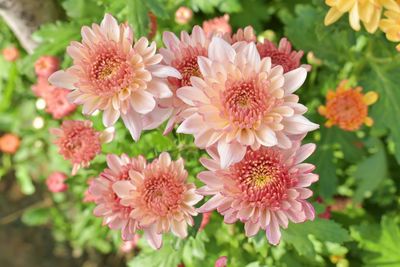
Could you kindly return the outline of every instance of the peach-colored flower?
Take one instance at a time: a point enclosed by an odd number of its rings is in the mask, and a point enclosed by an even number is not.
[[[87,167],[90,165],[90,161],[94,159],[96,155],[101,152],[101,144],[111,142],[114,136],[114,128],[109,128],[102,132],[99,132],[92,128],[92,121],[81,121],[67,120],[62,123],[61,128],[54,128],[49,131],[58,138],[54,142],[59,147],[59,152],[65,159],[70,161],[73,165],[72,175],[76,174],[80,167]]]
[[[314,208],[305,200],[312,195],[312,191],[306,187],[318,180],[318,175],[312,173],[315,167],[302,161],[311,155],[315,148],[315,144],[300,145],[300,140],[295,140],[291,149],[281,149],[277,147],[269,148],[263,147],[254,151],[248,147],[245,157],[239,162],[226,169],[220,168],[220,159],[216,148],[208,149],[212,159],[202,158],[201,162],[209,170],[199,173],[197,177],[207,185],[197,190],[200,194],[213,196],[198,211],[207,212],[215,209],[224,216],[225,223],[233,223],[239,220],[245,224],[245,231],[247,236],[254,236],[261,229],[265,230],[269,242],[275,245],[279,243],[281,234],[280,227],[287,228],[289,220],[295,223],[303,222],[308,219],[313,220],[315,215]]]
[[[325,124],[326,127],[331,127],[335,125],[344,130],[349,131],[354,131],[359,129],[364,124],[368,126],[373,126],[373,119],[368,116],[368,106],[374,104],[378,98],[378,94],[373,91],[363,94],[361,93],[362,89],[361,87],[352,88],[347,86],[347,80],[343,80],[339,85],[335,92],[333,91],[329,91],[326,96],[326,106],[321,105],[318,109],[319,113],[328,119]]]
[[[175,13],[175,20],[178,24],[182,24],[182,25],[186,24],[191,20],[193,16],[193,12],[190,8],[183,6],[182,6],[178,8]]]
[[[160,53],[163,57],[165,64],[173,67],[179,71],[181,75],[181,78],[169,77],[168,79],[173,93],[172,97],[159,102],[161,107],[172,109],[172,114],[166,127],[165,133],[170,132],[176,123],[180,123],[183,119],[181,112],[189,106],[176,96],[176,90],[184,86],[192,85],[190,80],[192,76],[201,77],[201,75],[197,61],[199,56],[203,56],[207,57],[208,51],[209,40],[206,36],[202,28],[198,26],[194,26],[193,30],[191,35],[184,31],[181,32],[180,40],[174,33],[167,31],[163,33],[163,41],[166,47],[160,49]]]
[[[120,196],[118,196],[113,188],[116,182],[130,179],[130,172],[135,171],[142,172],[146,165],[146,160],[141,156],[134,158],[130,158],[125,154],[123,154],[119,157],[110,153],[107,157],[107,163],[108,167],[101,173],[99,177],[94,179],[90,186],[89,191],[95,199],[96,207],[94,211],[94,216],[103,217],[103,222],[112,229],[121,229],[121,232],[123,240],[134,240],[136,230],[140,228],[137,221],[129,216],[133,208],[122,205]]]
[[[35,71],[38,76],[46,79],[53,73],[59,69],[60,63],[57,57],[51,56],[42,56],[36,61],[34,65]]]
[[[64,71],[59,71],[50,76],[49,80],[56,86],[73,90],[68,97],[74,104],[83,104],[83,114],[91,114],[96,110],[103,110],[103,122],[106,127],[112,126],[121,116],[134,140],[138,140],[143,129],[147,127],[144,123],[144,117],[156,109],[156,100],[168,97],[172,95],[165,78],[170,76],[180,78],[179,72],[169,66],[161,65],[162,56],[156,53],[156,45],[153,41],[150,46],[148,40],[142,36],[133,46],[133,34],[131,28],[125,24],[118,25],[117,21],[107,13],[100,25],[93,24],[91,28],[84,26],[82,30],[82,43],[74,42],[67,48],[67,53],[73,58],[73,66]],[[159,117],[154,115],[153,120]]]
[[[300,67],[300,61],[304,53],[303,51],[296,51],[292,50],[292,46],[290,42],[286,38],[282,38],[279,43],[277,48],[274,43],[266,39],[261,43],[257,43],[257,49],[261,57],[262,58],[266,57],[270,57],[272,62],[272,67],[279,65],[283,67],[285,73]],[[309,69],[309,65],[303,65],[304,68]]]
[[[13,62],[17,60],[18,59],[20,55],[19,50],[15,47],[11,46],[13,47],[7,47],[2,50],[2,54],[3,54],[5,60],[9,62]]]
[[[232,29],[230,24],[229,23],[229,16],[230,15],[226,14],[223,16],[214,18],[203,22],[203,23],[202,27],[207,36],[210,36],[216,33],[220,33],[224,34],[225,33],[230,34],[232,33]]]
[[[52,115],[54,119],[60,119],[71,114],[72,113],[76,110],[77,106],[74,104],[69,103],[67,96],[70,92],[69,90],[60,88],[55,88],[49,92],[44,96],[44,100],[46,101],[46,112]]]
[[[255,150],[262,146],[276,146],[290,148],[292,143],[290,137],[294,135],[303,134],[318,128],[317,124],[312,123],[302,115],[307,111],[306,107],[298,103],[299,97],[293,94],[304,82],[307,72],[304,68],[299,68],[284,74],[282,66],[271,67],[271,58],[261,59],[254,43],[239,46],[237,50],[220,38],[214,37],[208,49],[208,58],[199,57],[198,62],[202,78],[196,77],[191,78],[192,86],[186,86],[177,90],[178,97],[191,107],[184,111],[187,115],[179,127],[178,132],[194,135],[196,145],[202,149],[217,144],[221,159],[222,168],[241,160],[246,152],[246,147],[250,146]]]
[[[226,256],[220,256],[215,262],[215,263],[214,267],[226,267],[227,265],[227,260],[228,260]]]
[[[137,220],[144,230],[147,239],[150,245],[154,248],[160,248],[162,244],[162,234],[171,231],[175,235],[184,239],[187,235],[187,225],[193,226],[194,222],[192,216],[196,216],[197,213],[193,206],[203,198],[195,192],[195,185],[187,182],[188,173],[184,168],[184,163],[182,159],[175,161],[171,161],[170,155],[164,152],[141,172],[130,171],[130,180],[116,182],[113,186],[114,191],[121,199],[120,204],[133,208],[130,215],[132,219]]]
[[[68,185],[64,182],[68,178],[66,174],[62,172],[53,172],[52,174],[47,177],[46,182],[47,187],[49,191],[55,193],[59,192],[63,192],[67,190],[68,189]]]
[[[39,77],[36,84],[32,85],[31,89],[35,95],[36,96],[40,98],[45,98],[49,93],[55,89],[55,87],[48,83],[47,78],[41,77]]]
[[[20,139],[16,135],[11,133],[7,133],[0,137],[0,151],[4,153],[13,154],[17,151],[20,145]]]

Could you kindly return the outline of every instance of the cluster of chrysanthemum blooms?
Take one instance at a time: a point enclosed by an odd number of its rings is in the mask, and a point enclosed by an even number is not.
[[[197,176],[205,185],[198,189],[188,181],[183,159],[172,160],[169,154],[164,152],[150,163],[142,156],[132,158],[126,155],[107,155],[108,168],[92,181],[89,190],[91,197],[97,205],[94,211],[95,215],[103,217],[106,225],[113,229],[121,229],[123,240],[133,239],[137,230],[143,230],[150,245],[158,249],[162,243],[162,233],[171,232],[182,239],[187,236],[187,225],[193,225],[193,216],[214,210],[223,215],[226,223],[244,222],[246,235],[253,236],[263,229],[272,245],[280,242],[280,227],[286,228],[289,222],[300,223],[314,218],[314,209],[307,200],[313,193],[307,187],[319,179],[313,172],[315,166],[302,162],[316,149],[314,144],[300,145],[306,133],[319,127],[302,116],[308,109],[298,102],[299,98],[295,93],[306,79],[308,66],[300,66],[301,52],[292,51],[291,44],[284,38],[277,47],[269,41],[257,42],[252,27],[241,28],[234,34],[194,27],[192,33],[182,32],[179,37],[170,32],[163,32],[164,47],[157,52],[156,44],[142,37],[136,43],[130,26],[120,24],[110,15],[106,15],[100,25],[82,28],[82,42],[72,42],[66,52],[74,59],[71,68],[54,73],[49,80],[55,86],[72,90],[68,97],[74,104],[83,105],[83,114],[88,115],[98,110],[103,111],[103,122],[106,127],[112,127],[120,116],[135,141],[139,140],[142,131],[157,128],[168,119],[165,135],[178,125],[177,132],[194,135],[196,146],[207,151],[211,158],[202,158],[201,162],[207,170]],[[111,141],[114,132],[107,130],[101,133],[94,130],[89,121],[65,121],[60,129],[52,130],[58,137],[57,142],[61,154],[74,163],[74,173],[82,166],[87,166],[92,158],[101,151],[101,143]],[[212,197],[198,209],[194,207],[205,196]]]

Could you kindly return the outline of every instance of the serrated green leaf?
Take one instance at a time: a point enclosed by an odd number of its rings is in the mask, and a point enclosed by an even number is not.
[[[296,224],[290,224],[288,228],[283,231],[282,235],[282,239],[286,242],[294,246],[294,247],[300,255],[303,255],[309,257],[314,257],[316,254],[313,245],[308,236],[312,235],[319,240],[323,242],[327,241],[341,244],[341,243],[351,240],[347,230],[333,220],[316,219],[315,221],[308,221],[304,223]]]

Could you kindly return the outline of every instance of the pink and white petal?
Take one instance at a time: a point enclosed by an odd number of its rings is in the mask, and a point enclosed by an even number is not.
[[[260,224],[258,223],[253,223],[249,221],[245,223],[245,233],[247,237],[251,237],[257,234],[260,228]]]
[[[106,161],[109,168],[116,173],[119,173],[121,170],[122,163],[120,158],[117,155],[113,154],[108,154],[106,157]]]
[[[141,114],[146,114],[150,112],[155,108],[156,104],[156,103],[152,94],[148,92],[144,91],[137,91],[132,93],[130,101],[131,101],[131,105],[135,111]]]
[[[118,42],[120,33],[118,23],[115,18],[111,15],[109,14],[105,14],[105,15],[100,25],[100,26],[105,33],[107,34],[108,38],[116,42]]]
[[[101,132],[100,137],[100,142],[103,144],[109,143],[114,139],[115,133],[115,128],[113,127],[108,127],[103,131]]]
[[[234,61],[236,54],[235,50],[233,49],[231,45],[219,37],[213,37],[209,46],[208,51],[208,56],[211,60],[215,61],[224,62],[234,62]]]
[[[218,194],[216,194],[211,198],[204,204],[199,208],[198,207],[198,212],[202,213],[207,212],[209,212],[216,209],[219,205],[223,202],[224,198],[222,195]]]
[[[177,130],[178,133],[193,134],[197,133],[202,131],[204,127],[204,123],[202,118],[199,114],[195,113],[194,114],[186,118],[180,125]]]
[[[284,74],[285,82],[283,88],[285,92],[285,96],[291,94],[301,87],[301,86],[304,82],[307,76],[307,70],[301,67]]]
[[[171,224],[171,230],[173,234],[181,238],[185,238],[186,237],[188,233],[187,232],[187,225],[185,220],[180,221],[174,220],[173,220]]]
[[[129,197],[129,196],[131,193],[135,188],[131,182],[132,181],[126,180],[121,180],[123,181],[118,181],[113,184],[112,187],[113,191],[119,196],[117,197],[124,198]]]
[[[266,126],[264,126],[256,132],[256,139],[263,145],[268,147],[275,146],[278,142],[275,132],[273,130]]]
[[[60,71],[57,71],[50,76],[48,80],[50,84],[60,88],[70,89],[71,90],[76,89],[75,85],[74,84],[78,82],[78,79],[74,76],[63,70],[58,70]]]
[[[156,106],[154,110],[147,114],[143,116],[143,129],[145,130],[149,130],[157,128],[166,120],[170,117],[173,110],[172,108],[161,108],[157,106]]]
[[[158,64],[156,65],[152,65],[147,67],[147,68],[151,73],[154,76],[160,78],[174,77],[180,79],[182,78],[181,74],[175,68]]]
[[[284,126],[284,131],[289,134],[301,134],[318,129],[320,125],[313,123],[303,116],[301,115],[295,115],[282,121],[282,123]]]
[[[189,86],[185,86],[180,88],[177,90],[177,95],[182,101],[191,106],[195,106],[196,104],[195,102],[209,103],[209,100],[205,94],[199,89],[195,87]]]
[[[280,241],[281,236],[281,232],[279,226],[279,225],[275,217],[274,213],[271,213],[271,219],[269,224],[266,228],[266,235],[268,240],[270,244],[274,245],[278,245]]]
[[[199,56],[198,59],[198,63],[199,69],[203,77],[212,77],[213,73],[212,68],[212,61],[208,58],[201,56]]]
[[[236,142],[229,143],[229,144],[222,140],[221,139],[218,143],[218,152],[220,156],[220,160],[221,168],[223,169],[229,166],[242,160],[245,155],[246,151],[246,146],[241,145],[240,143]]]
[[[172,96],[173,94],[166,82],[159,79],[157,79],[153,78],[151,82],[149,82],[147,86],[148,86],[147,91],[155,96],[155,97],[160,98],[167,98]]]
[[[158,234],[156,230],[156,224],[154,224],[149,227],[144,229],[144,233],[147,240],[150,246],[154,249],[160,249],[160,248],[162,245],[162,234]]]
[[[120,113],[119,110],[114,109],[111,105],[110,107],[105,110],[104,109],[103,118],[102,117],[104,126],[109,127],[113,126],[119,118],[120,117]]]
[[[167,31],[166,30],[163,34],[163,42],[167,49],[171,50],[175,48],[176,49],[179,45],[180,41],[174,33]]]
[[[141,116],[136,112],[130,108],[126,114],[121,114],[121,118],[122,118],[125,125],[129,131],[132,137],[135,141],[138,141],[140,137],[141,133],[143,129],[143,124],[141,118]]]
[[[294,164],[298,164],[302,162],[306,159],[315,151],[316,147],[316,145],[311,143],[310,144],[306,144],[302,146],[297,150],[295,158]]]

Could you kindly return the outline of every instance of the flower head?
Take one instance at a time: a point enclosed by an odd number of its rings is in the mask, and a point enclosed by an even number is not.
[[[182,25],[186,24],[191,20],[193,16],[193,12],[190,8],[183,6],[182,6],[178,8],[175,13],[175,20],[178,24],[182,24]]]
[[[20,145],[20,139],[15,134],[7,133],[0,137],[0,151],[4,153],[13,154],[17,151]]]
[[[226,256],[222,256],[220,257],[215,261],[215,265],[213,266],[218,267],[226,267],[227,265],[227,258]]]
[[[46,79],[53,73],[59,69],[60,63],[57,57],[51,56],[42,56],[36,61],[34,65],[35,71],[38,76]]]
[[[114,133],[112,127],[102,132],[95,131],[92,126],[92,122],[88,121],[80,121],[68,120],[63,122],[60,128],[51,129],[51,133],[55,135],[57,138],[55,142],[59,149],[59,153],[67,160],[71,161],[73,165],[72,175],[75,175],[80,167],[87,167],[97,154],[101,153],[101,144],[104,143],[110,142],[113,138]]]
[[[91,114],[96,110],[103,110],[103,124],[108,127],[113,125],[121,115],[126,127],[130,132],[134,140],[138,140],[143,129],[147,127],[144,123],[144,117],[156,109],[156,100],[171,96],[172,94],[167,84],[166,77],[170,76],[180,78],[179,73],[172,67],[161,65],[162,56],[156,53],[156,42],[149,43],[147,39],[143,37],[133,44],[133,34],[131,28],[125,24],[118,25],[117,21],[107,13],[100,25],[93,24],[91,28],[84,26],[82,30],[82,43],[74,42],[67,48],[67,53],[73,58],[73,66],[65,71],[59,71],[50,76],[49,80],[56,86],[73,90],[69,95],[69,99],[76,104],[83,104],[83,114]]]
[[[246,236],[254,236],[261,229],[265,230],[268,239],[271,244],[278,244],[281,236],[280,227],[286,228],[289,221],[298,223],[314,219],[314,210],[311,204],[305,200],[312,195],[312,191],[306,188],[319,179],[317,175],[312,173],[314,166],[303,162],[315,149],[315,144],[300,145],[300,141],[296,140],[291,148],[284,150],[276,147],[272,148],[263,147],[254,151],[248,147],[244,159],[226,169],[221,169],[219,154],[215,148],[207,150],[213,159],[202,159],[202,164],[209,170],[199,173],[198,178],[206,184],[197,191],[201,194],[214,196],[200,208],[199,212],[207,212],[215,209],[223,215],[225,223],[233,223],[239,220],[245,223]]]
[[[202,78],[196,77],[191,78],[192,86],[188,86],[178,89],[177,96],[189,106],[185,111],[187,115],[177,131],[194,135],[196,145],[202,149],[217,144],[221,159],[222,168],[231,164],[240,161],[246,152],[247,145],[257,150],[260,146],[278,146],[290,149],[292,143],[290,137],[294,135],[303,134],[319,127],[301,115],[307,111],[306,107],[298,103],[299,97],[293,94],[303,83],[307,74],[305,68],[299,68],[284,74],[282,66],[272,67],[270,58],[261,59],[254,43],[239,46],[237,50],[220,38],[214,37],[208,49],[208,58],[199,57],[198,62]]]
[[[163,41],[166,47],[160,49],[160,54],[163,55],[163,59],[166,65],[172,66],[180,72],[181,76],[180,78],[170,77],[168,79],[174,96],[166,100],[160,101],[160,105],[163,107],[172,109],[172,114],[166,128],[165,133],[171,131],[175,123],[180,123],[183,119],[181,112],[189,106],[176,96],[177,89],[187,86],[191,86],[191,77],[201,77],[201,75],[198,63],[198,57],[203,56],[207,57],[208,51],[209,40],[201,27],[195,25],[191,35],[184,31],[181,32],[180,40],[174,33],[166,31],[163,35]]]
[[[61,172],[53,172],[52,174],[47,177],[46,182],[47,187],[49,191],[55,193],[59,192],[63,192],[67,190],[68,189],[68,185],[64,182],[68,178],[66,174]]]
[[[187,178],[188,174],[184,168],[183,160],[172,161],[168,153],[164,152],[141,172],[130,171],[131,180],[117,182],[113,186],[114,191],[121,199],[120,204],[133,208],[130,215],[132,219],[137,220],[144,229],[147,239],[150,245],[155,248],[160,248],[162,244],[162,234],[171,231],[175,235],[184,239],[187,235],[187,225],[193,226],[194,222],[192,216],[198,215],[193,206],[203,198],[196,193],[194,184],[187,183]]]
[[[232,29],[230,24],[229,23],[229,16],[230,15],[226,14],[223,16],[214,18],[203,22],[203,23],[202,27],[207,36],[210,36],[216,33],[220,33],[224,34],[225,33],[230,34],[232,33]]]
[[[131,158],[124,154],[119,157],[115,155],[111,154],[107,156],[107,163],[108,167],[101,173],[99,177],[94,179],[90,186],[89,191],[94,198],[96,205],[97,205],[94,211],[95,216],[103,217],[103,222],[112,229],[121,229],[122,236],[123,240],[133,240],[135,237],[135,233],[139,226],[137,221],[129,216],[133,208],[122,205],[121,200],[112,187],[119,181],[125,181],[130,179],[130,172],[135,171],[142,172],[146,165],[146,161],[143,157]]]
[[[325,18],[325,25],[327,26],[335,22],[345,13],[349,12],[349,21],[351,26],[354,30],[359,31],[361,27],[360,20],[364,25],[368,32],[373,33],[377,30],[381,16],[383,8],[384,7],[391,10],[395,10],[400,11],[400,7],[395,0],[329,0],[325,0],[326,4],[331,7]]]
[[[368,117],[368,106],[374,104],[378,98],[378,94],[374,90],[362,95],[362,87],[351,88],[346,86],[347,82],[345,79],[339,85],[336,91],[337,92],[329,91],[326,97],[326,106],[320,106],[318,110],[320,114],[327,118],[329,120],[324,124],[328,127],[335,125],[346,131],[352,131],[357,130],[364,124],[371,127],[373,123],[373,118]]]
[[[9,62],[13,62],[17,60],[18,59],[20,55],[19,51],[16,47],[12,46],[13,47],[7,47],[2,50],[2,54],[3,54],[5,60]]]
[[[261,58],[267,57],[271,57],[272,67],[279,65],[283,67],[285,73],[300,67],[300,61],[303,55],[303,51],[293,51],[291,44],[286,38],[282,38],[279,43],[277,48],[274,43],[266,39],[261,43],[257,43],[257,49],[260,54]]]
[[[76,105],[74,104],[69,103],[67,96],[69,94],[69,90],[60,88],[55,88],[46,94],[45,93],[44,99],[46,102],[46,112],[47,112],[52,115],[54,119],[60,119],[66,116],[67,116],[76,110]]]

